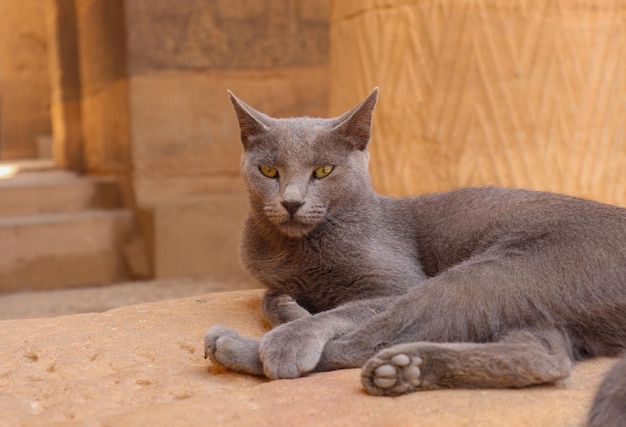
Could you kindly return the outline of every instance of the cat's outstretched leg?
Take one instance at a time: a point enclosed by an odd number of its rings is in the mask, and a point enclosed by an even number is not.
[[[259,376],[264,376],[262,363],[259,356],[259,341],[254,339],[241,336],[236,332],[228,328],[221,326],[214,326],[205,335],[205,358],[210,358],[212,362],[230,369],[234,371]]]
[[[571,363],[568,340],[557,329],[535,331],[517,330],[509,332],[502,340],[492,343],[436,343],[422,342],[396,345],[381,351],[369,360],[362,369],[362,383],[367,392],[374,395],[394,396],[420,390],[443,388],[490,388],[523,387],[537,384],[553,382],[568,376],[571,370]]]

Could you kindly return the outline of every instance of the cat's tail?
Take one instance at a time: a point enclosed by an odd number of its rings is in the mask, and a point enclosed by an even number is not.
[[[587,427],[622,427],[626,426],[626,352],[612,369],[608,372],[600,386],[599,390],[594,399],[589,415],[587,423]]]

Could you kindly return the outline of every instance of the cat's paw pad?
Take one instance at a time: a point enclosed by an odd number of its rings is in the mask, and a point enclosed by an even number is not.
[[[362,369],[362,383],[367,392],[374,395],[394,396],[408,393],[414,391],[420,387],[422,383],[422,371],[421,366],[424,360],[420,357],[403,352],[396,352],[391,349],[384,350],[369,360]]]

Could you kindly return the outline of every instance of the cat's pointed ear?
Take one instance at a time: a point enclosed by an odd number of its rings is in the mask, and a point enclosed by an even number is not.
[[[261,134],[267,131],[271,125],[272,118],[254,109],[235,96],[231,91],[227,91],[232,104],[235,110],[238,119],[241,135],[241,141],[244,147],[248,147],[251,137]]]
[[[333,131],[345,137],[352,142],[355,148],[359,150],[364,150],[369,142],[371,135],[371,128],[373,112],[377,102],[378,96],[378,87],[376,87],[363,101],[351,110],[334,119],[334,126]]]

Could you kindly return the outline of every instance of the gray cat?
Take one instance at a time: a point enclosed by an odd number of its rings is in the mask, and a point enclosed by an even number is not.
[[[231,329],[216,325],[205,336],[205,352],[212,361],[236,371],[275,378],[297,378],[311,372],[362,367],[362,383],[368,394],[392,396],[414,391],[450,387],[522,387],[561,380],[570,374],[572,362],[594,356],[614,356],[626,349],[626,209],[557,194],[496,188],[472,188],[402,199],[381,196],[372,189],[367,165],[372,116],[379,92],[376,88],[364,101],[350,111],[335,119],[303,118],[275,119],[255,110],[230,94],[240,125],[243,147],[242,172],[249,191],[251,212],[245,224],[241,253],[243,264],[267,289],[261,303],[262,313],[274,328],[259,341],[241,336]],[[614,426],[626,420],[626,362],[619,363],[603,385],[590,416],[590,425]]]

